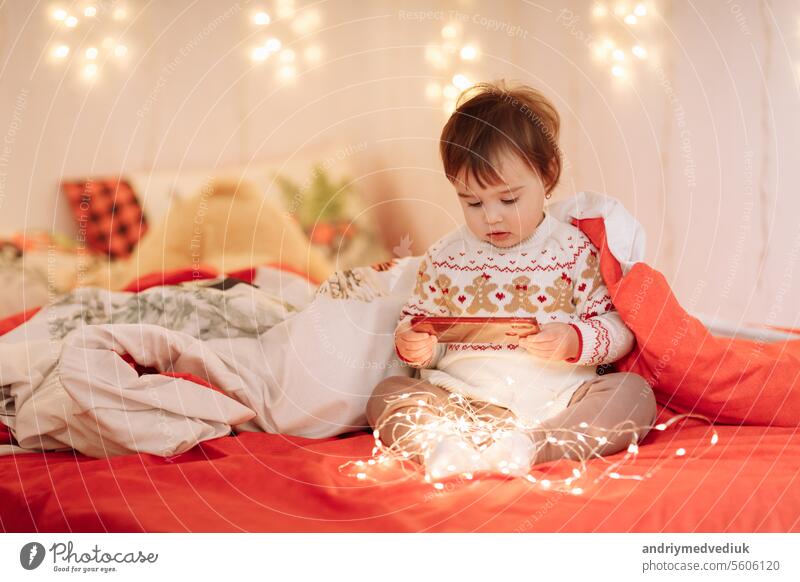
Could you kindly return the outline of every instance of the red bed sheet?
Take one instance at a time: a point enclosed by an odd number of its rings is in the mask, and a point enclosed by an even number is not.
[[[691,421],[677,431],[652,432],[640,446],[638,457],[621,474],[643,473],[658,467],[651,477],[641,481],[608,479],[590,483],[603,468],[594,461],[578,495],[549,491],[527,481],[492,477],[448,484],[441,491],[397,469],[387,471],[382,482],[362,482],[338,470],[343,461],[368,457],[373,443],[369,433],[319,440],[252,433],[212,440],[172,460],[146,455],[133,455],[101,460],[66,453],[24,454],[0,459],[0,529],[11,532],[131,532],[150,531],[353,532],[359,531],[480,532],[800,532],[800,439],[794,429],[757,427],[717,427],[719,442],[709,449],[709,426]],[[535,468],[535,477],[567,476],[575,463],[560,461]],[[686,448],[686,456],[675,456],[677,448]]]

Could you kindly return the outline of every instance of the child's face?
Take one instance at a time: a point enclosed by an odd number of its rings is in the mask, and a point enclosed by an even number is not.
[[[532,234],[543,218],[543,211],[545,196],[545,188],[537,173],[533,170],[518,156],[505,153],[498,157],[497,172],[501,178],[501,182],[495,185],[487,185],[482,189],[473,176],[460,175],[461,179],[455,184],[468,229],[479,238],[501,248],[514,245]]]

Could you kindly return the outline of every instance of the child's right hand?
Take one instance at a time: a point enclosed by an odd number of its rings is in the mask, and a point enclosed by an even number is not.
[[[400,324],[395,333],[395,343],[399,354],[408,364],[419,366],[423,365],[433,357],[438,341],[437,336],[424,332],[418,332],[411,329],[410,320]]]

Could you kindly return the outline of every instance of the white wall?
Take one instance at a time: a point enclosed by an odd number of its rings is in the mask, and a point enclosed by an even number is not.
[[[56,193],[61,176],[122,173],[145,169],[203,168],[298,156],[323,144],[341,148],[367,142],[349,161],[361,169],[355,177],[371,200],[390,247],[410,233],[415,254],[461,220],[456,200],[441,174],[436,141],[445,117],[438,105],[425,97],[425,83],[441,76],[424,59],[424,46],[436,38],[452,11],[463,19],[464,39],[477,42],[484,55],[471,71],[475,79],[514,78],[542,88],[556,101],[564,120],[562,145],[569,163],[557,197],[581,189],[602,190],[624,201],[648,232],[648,260],[668,276],[680,300],[692,310],[744,321],[799,326],[800,198],[794,193],[800,183],[798,89],[800,8],[792,1],[655,2],[639,30],[651,57],[622,83],[592,58],[587,42],[609,26],[591,16],[590,2],[456,2],[327,1],[297,4],[320,12],[323,28],[305,39],[286,33],[287,23],[269,25],[299,51],[315,42],[325,51],[322,64],[285,87],[276,82],[272,65],[253,67],[248,51],[265,33],[249,21],[256,6],[274,12],[274,2],[130,2],[124,37],[130,50],[125,66],[105,70],[93,86],[78,79],[77,71],[48,61],[48,52],[55,39],[49,4],[15,0],[0,7],[0,132],[6,136],[0,152],[0,230],[36,227],[70,230],[68,210]],[[424,20],[409,19],[407,11],[440,10]],[[72,32],[73,41],[98,33],[82,25]]]

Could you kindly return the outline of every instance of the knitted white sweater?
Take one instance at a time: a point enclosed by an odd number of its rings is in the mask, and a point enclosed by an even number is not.
[[[616,312],[600,275],[598,250],[579,229],[552,216],[545,211],[544,218],[531,236],[512,247],[500,248],[478,238],[464,225],[439,240],[429,248],[420,264],[414,291],[402,310],[400,323],[416,315],[495,317],[536,317],[540,323],[561,322],[572,324],[580,334],[580,357],[570,361],[548,361],[537,358],[516,345],[480,344],[439,344],[432,359],[421,367],[420,377],[428,382],[482,401],[491,402],[508,408],[528,422],[541,421],[565,409],[573,393],[585,381],[597,377],[596,366],[616,361],[630,351],[635,338]]]

